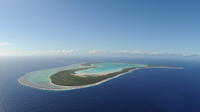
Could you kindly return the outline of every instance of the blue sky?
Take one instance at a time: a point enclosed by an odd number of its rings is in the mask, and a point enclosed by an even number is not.
[[[199,43],[200,41],[200,1],[196,0],[0,0],[0,54],[7,54],[11,55],[20,54],[32,54],[31,52],[43,53],[64,52],[65,54],[76,53],[82,54],[91,53],[105,53],[112,52],[116,53],[143,54],[166,54],[170,53],[175,54],[182,54],[186,55],[195,54],[199,55],[200,51]]]

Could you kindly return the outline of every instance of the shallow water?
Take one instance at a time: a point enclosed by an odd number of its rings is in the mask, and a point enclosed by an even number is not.
[[[120,63],[96,63],[92,65],[97,66],[96,68],[87,69],[85,70],[78,71],[75,73],[90,74],[94,74],[109,73],[119,71],[125,68],[134,67],[143,67],[146,65],[134,64]]]

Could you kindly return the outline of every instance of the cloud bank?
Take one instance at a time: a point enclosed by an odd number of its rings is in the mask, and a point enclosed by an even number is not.
[[[0,46],[8,46],[13,45],[13,44],[6,42],[0,42]]]
[[[104,57],[108,57],[106,56],[113,57],[123,57],[146,56],[150,56],[154,57],[158,56],[163,57],[196,57],[200,58],[200,54],[199,53],[193,54],[179,53],[161,52],[151,52],[136,50],[118,50],[112,51],[97,49],[93,49],[86,51],[77,50],[73,49],[59,49],[55,50],[13,50],[1,51],[0,49],[0,56],[95,56],[100,57],[98,56]],[[5,43],[2,45],[6,45]]]
[[[79,54],[77,53],[79,52],[73,49],[62,49],[60,50],[20,50],[4,51],[0,51],[0,56],[67,56]]]
[[[181,53],[165,52],[158,52],[156,51],[152,52],[148,51],[134,50],[124,50],[110,51],[106,51],[94,49],[93,50],[89,50],[88,53],[91,57],[92,55],[95,56],[119,56],[117,57],[123,56],[127,57],[138,56],[154,56],[154,57],[158,56],[163,57],[161,56],[165,57],[163,56],[168,57],[200,57],[200,53],[192,54],[185,53]]]

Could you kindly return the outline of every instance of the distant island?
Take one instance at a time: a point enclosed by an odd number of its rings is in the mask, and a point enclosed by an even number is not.
[[[83,88],[97,85],[117,77],[137,69],[152,68],[162,68],[179,69],[183,69],[182,67],[164,66],[147,65],[139,64],[118,63],[111,63],[96,62],[92,63],[84,63],[61,67],[49,69],[42,70],[29,73],[19,78],[17,81],[23,85],[35,88],[49,90],[67,90]]]

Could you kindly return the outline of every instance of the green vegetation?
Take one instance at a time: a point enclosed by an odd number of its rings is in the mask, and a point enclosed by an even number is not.
[[[87,68],[74,69],[62,71],[55,74],[51,76],[50,77],[50,78],[52,82],[53,83],[57,85],[66,86],[80,86],[87,85],[99,82],[106,79],[116,76],[122,73],[125,73],[135,68],[131,67],[133,68],[127,68],[117,72],[111,73],[104,75],[90,75],[82,76],[74,75],[76,71],[87,69],[89,68],[89,67]]]

